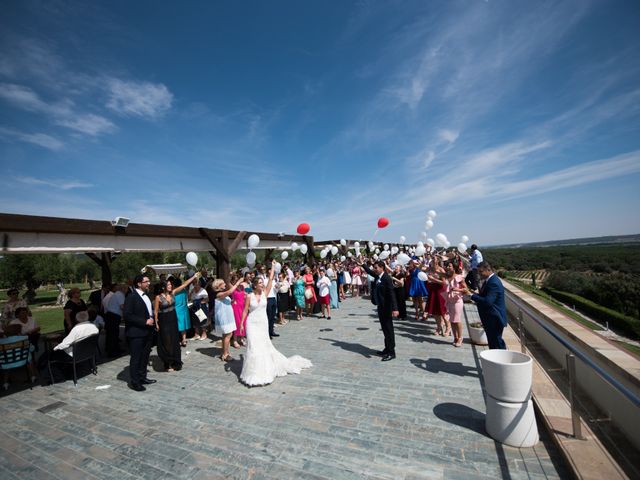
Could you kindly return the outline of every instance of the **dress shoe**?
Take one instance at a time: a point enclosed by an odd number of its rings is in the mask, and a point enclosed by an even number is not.
[[[157,382],[157,380],[153,379],[145,378],[147,379],[143,379],[141,382],[142,385],[149,385],[153,384]]]
[[[270,337],[279,337],[280,335],[276,333],[272,333],[271,332]]]
[[[389,361],[396,358],[395,354],[387,354],[380,360],[385,361]]]
[[[138,392],[145,391],[146,389],[145,387],[140,384],[129,384],[129,388],[133,390]]]

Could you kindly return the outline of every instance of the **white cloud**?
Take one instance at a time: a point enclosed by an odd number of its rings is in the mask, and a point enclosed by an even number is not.
[[[107,88],[109,92],[108,108],[122,115],[144,117],[155,119],[163,115],[172,107],[173,95],[164,84],[155,84],[148,82],[125,81],[113,78],[107,81]]]
[[[0,137],[9,138],[24,142],[33,144],[54,151],[62,149],[64,147],[64,143],[56,138],[46,134],[40,133],[27,133],[8,128],[0,127]]]
[[[448,129],[441,129],[438,131],[438,135],[440,139],[450,144],[454,143],[458,138],[461,132]]]
[[[39,179],[34,177],[24,176],[13,177],[17,181],[28,185],[41,186],[46,186],[63,190],[69,190],[79,188],[88,188],[93,186],[92,184],[84,182],[55,179]]]
[[[41,99],[37,93],[28,87],[20,85],[4,83],[0,85],[0,97],[17,107],[27,111],[41,113],[51,117],[54,123],[87,135],[95,136],[115,131],[115,125],[109,120],[102,116],[89,113],[79,113],[74,110],[74,103],[67,98],[57,102],[49,103]]]
[[[91,136],[95,136],[116,131],[116,126],[111,121],[101,116],[93,114],[79,114],[56,120],[56,124],[60,125],[84,134]]]

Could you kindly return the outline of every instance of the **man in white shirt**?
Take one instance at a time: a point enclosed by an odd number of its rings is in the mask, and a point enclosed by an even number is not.
[[[128,288],[124,285],[117,285],[106,303],[105,314],[105,330],[106,336],[105,341],[105,345],[107,356],[114,357],[122,353],[119,346],[120,325],[125,301],[125,293]]]
[[[89,321],[89,317],[87,311],[81,311],[76,314],[76,323],[67,336],[49,352],[45,353],[39,360],[39,367],[43,372],[47,367],[48,360],[69,361],[73,358],[73,346],[74,344],[99,333],[97,327]],[[54,381],[65,381],[65,373],[60,364],[55,363],[51,365]]]
[[[267,296],[267,312],[269,327],[269,334],[271,338],[275,337],[279,337],[279,334],[275,333],[274,327],[275,325],[277,314],[277,295],[276,282],[272,282],[272,287],[270,291],[266,292]],[[268,280],[269,276],[267,275],[265,280],[263,279],[265,289],[268,284]],[[262,272],[264,272],[264,267],[262,267]],[[271,267],[268,272],[270,275]]]

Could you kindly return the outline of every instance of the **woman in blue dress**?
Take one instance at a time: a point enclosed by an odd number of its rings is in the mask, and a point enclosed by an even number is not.
[[[187,347],[186,334],[191,327],[190,313],[188,307],[188,286],[174,295],[175,304],[174,303],[177,320],[178,330],[180,334],[180,345],[183,347]],[[172,276],[169,280],[172,284],[175,291],[180,285],[180,280]]]
[[[419,278],[418,276],[421,271],[413,260],[409,262],[410,284],[409,295],[413,300],[414,307],[416,312],[415,315],[416,320],[420,319],[425,310],[425,301],[428,296],[428,292],[424,281]]]
[[[330,294],[330,309],[339,309],[339,299],[337,281],[337,271],[335,266],[332,262],[327,269],[326,273],[331,282],[329,290]]]

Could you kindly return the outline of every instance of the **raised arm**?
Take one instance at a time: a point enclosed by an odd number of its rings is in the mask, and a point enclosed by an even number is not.
[[[272,259],[272,262],[269,279],[266,288],[267,296],[271,291],[272,285],[275,272],[275,267],[276,261]]]
[[[198,272],[191,277],[173,290],[174,295],[175,294],[183,290],[189,286],[195,278],[199,277],[200,275]]]
[[[237,288],[240,283],[241,283],[243,279],[241,277],[237,282],[228,289],[217,293],[216,296],[217,299],[221,299],[231,295]]]

